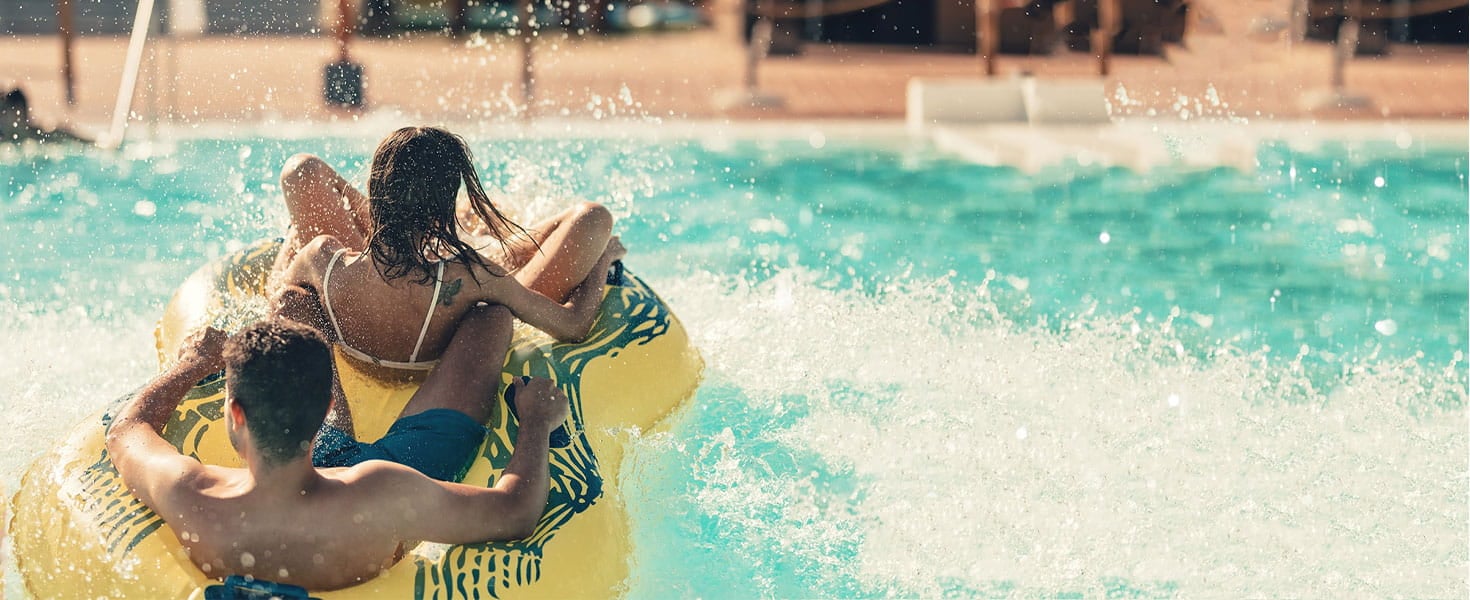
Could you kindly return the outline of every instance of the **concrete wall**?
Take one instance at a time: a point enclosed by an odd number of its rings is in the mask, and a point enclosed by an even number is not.
[[[207,23],[206,31],[213,33],[277,34],[309,34],[320,30],[320,2],[316,0],[204,0]]]
[[[159,24],[157,31],[168,32],[170,5],[174,2],[188,1],[203,5],[206,22],[205,32],[223,34],[310,34],[320,29],[321,0],[155,0],[155,16]],[[131,30],[138,0],[71,0],[77,35],[127,35]],[[55,34],[58,28],[55,0],[0,0],[0,34]]]
[[[80,35],[105,35],[126,34],[131,31],[137,2],[124,0],[71,0],[76,33]],[[58,30],[56,4],[54,0],[0,0],[0,34],[55,34]],[[166,1],[158,0],[155,5],[155,18],[164,19]]]

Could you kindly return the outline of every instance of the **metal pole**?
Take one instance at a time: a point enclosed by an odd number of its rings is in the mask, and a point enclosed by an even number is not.
[[[533,30],[531,20],[533,16],[533,9],[532,0],[521,0],[519,4],[520,12],[518,25],[522,54],[522,70],[521,75],[524,107],[522,115],[527,119],[531,118],[535,98],[534,93],[533,42],[532,38]]]
[[[336,61],[325,66],[323,72],[324,92],[324,100],[327,105],[355,109],[363,107],[365,103],[364,93],[363,66],[353,62],[350,57],[350,42],[355,29],[355,17],[352,0],[337,0],[337,18],[333,32],[337,49]]]
[[[1293,45],[1304,40],[1306,34],[1308,14],[1310,10],[1308,0],[1291,0],[1288,13],[1289,25],[1289,32],[1288,43]]]
[[[62,62],[61,73],[66,101],[70,105],[76,105],[74,73],[73,65],[74,61],[73,47],[74,43],[74,16],[70,0],[57,0],[59,34],[62,44]]]
[[[981,58],[985,74],[992,77],[996,75],[997,69],[995,54],[999,35],[994,0],[975,0],[976,20],[976,35],[977,53]]]
[[[158,75],[159,67],[157,57],[157,43],[146,47],[147,59],[148,81],[145,96],[144,112],[148,115],[147,139],[151,141],[157,138],[158,104]],[[155,37],[158,33],[158,21],[150,18],[149,35]]]
[[[824,11],[824,0],[806,0],[805,5],[805,26],[807,39],[813,41],[821,41],[823,32],[822,15]]]
[[[1093,41],[1099,62],[1099,74],[1105,77],[1109,75],[1113,41],[1119,28],[1120,12],[1118,0],[1100,0],[1098,6],[1099,29],[1094,32]]]
[[[448,24],[449,34],[455,38],[460,38],[464,36],[467,28],[467,0],[450,0],[444,4],[448,12]]]
[[[747,47],[746,58],[745,89],[751,94],[756,94],[759,87],[758,78],[758,71],[760,62],[769,52],[773,41],[774,27],[769,12],[769,0],[757,0],[755,17]]]
[[[1394,0],[1392,9],[1395,15],[1391,27],[1393,34],[1392,41],[1399,42],[1409,42],[1411,33],[1410,20],[1409,14],[1410,4],[1409,0]]]
[[[347,62],[349,58],[349,45],[352,32],[352,9],[350,0],[338,0],[338,20],[336,30],[336,39],[338,50],[338,62]]]
[[[171,17],[169,31],[167,36],[168,42],[166,57],[166,70],[165,77],[168,82],[165,118],[169,123],[173,122],[177,108],[177,89],[178,85],[177,68],[177,58],[179,51],[177,42],[178,30],[175,25],[175,21]]]
[[[1334,50],[1331,80],[1332,89],[1340,95],[1345,88],[1345,68],[1347,60],[1356,52],[1361,26],[1358,16],[1360,12],[1360,0],[1349,0],[1344,6],[1347,10],[1347,16],[1340,26]]]

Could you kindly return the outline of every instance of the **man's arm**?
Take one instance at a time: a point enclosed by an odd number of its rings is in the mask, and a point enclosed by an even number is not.
[[[407,506],[416,506],[415,513],[426,517],[403,522],[398,532],[400,539],[460,544],[525,538],[533,533],[545,509],[549,484],[548,443],[550,431],[565,420],[568,410],[567,398],[546,379],[535,379],[524,385],[518,380],[511,385],[521,386],[516,395],[521,421],[512,457],[493,488],[487,488],[434,481],[406,467],[388,463],[377,463],[393,481],[382,486]]]
[[[226,335],[212,327],[191,336],[185,343],[179,359],[135,394],[115,416],[107,433],[107,448],[116,469],[133,493],[148,506],[156,511],[167,487],[194,475],[203,468],[198,461],[182,455],[158,434],[185,395],[197,381],[222,369],[221,351]]]

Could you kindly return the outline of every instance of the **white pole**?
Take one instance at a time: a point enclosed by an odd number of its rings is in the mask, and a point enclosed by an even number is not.
[[[112,124],[107,136],[98,142],[102,147],[114,148],[121,144],[128,121],[132,98],[136,85],[140,66],[154,7],[154,0],[140,0],[136,13],[125,64],[114,110]]]

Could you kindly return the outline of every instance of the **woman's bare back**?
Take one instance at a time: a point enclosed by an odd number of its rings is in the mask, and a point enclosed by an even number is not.
[[[275,267],[278,283],[315,289],[336,326],[338,341],[366,356],[391,362],[432,361],[443,352],[460,318],[478,302],[506,305],[519,319],[563,341],[577,341],[591,327],[608,263],[621,257],[624,251],[611,234],[613,218],[605,207],[584,201],[516,236],[478,236],[466,246],[480,249],[478,261],[445,261],[442,278],[432,271],[426,284],[419,273],[387,278],[370,255],[364,254],[373,226],[367,215],[371,201],[318,158],[300,154],[287,161],[280,180],[293,225]]]
[[[423,283],[408,277],[384,279],[370,257],[345,247],[331,238],[324,238],[303,249],[299,258],[311,266],[297,281],[317,290],[340,343],[383,361],[398,363],[435,361],[446,347],[461,317],[478,302],[487,300],[486,280],[497,276],[492,273],[477,273],[478,282],[463,265],[443,261],[442,280]]]

